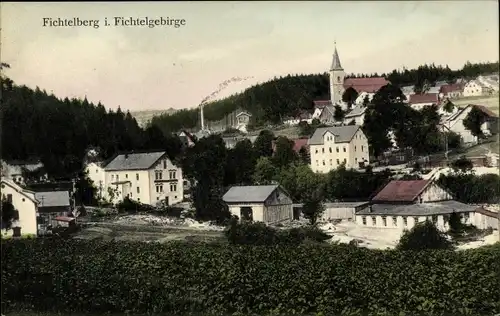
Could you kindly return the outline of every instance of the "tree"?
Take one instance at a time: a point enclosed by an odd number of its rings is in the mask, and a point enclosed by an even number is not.
[[[448,102],[447,100],[443,106],[443,110],[444,110],[449,113],[453,112],[453,111],[456,107],[452,102],[448,100]]]
[[[314,126],[311,124],[309,124],[305,121],[301,121],[298,125],[299,131],[299,135],[302,136],[311,136],[314,132]]]
[[[273,146],[274,134],[270,131],[268,130],[264,130],[260,132],[253,145],[256,156],[257,157],[271,157],[273,154]]]
[[[294,162],[298,159],[297,153],[293,150],[294,142],[283,136],[279,136],[276,140],[275,145],[275,152],[272,159],[275,166],[279,168],[285,167]]]
[[[457,237],[458,236],[463,232],[464,228],[464,226],[461,220],[461,218],[460,214],[454,211],[449,217],[448,222],[449,228],[449,232],[453,237]]]
[[[348,104],[349,107],[351,107],[355,102],[359,95],[357,91],[352,87],[348,87],[344,92],[342,96],[342,101]]]
[[[302,146],[299,150],[299,153],[298,153],[300,161],[305,164],[309,164],[310,162],[310,155],[308,150],[306,146]]]
[[[403,234],[397,246],[397,249],[402,250],[414,250],[437,249],[453,249],[453,245],[447,238],[445,234],[438,230],[436,226],[430,221],[424,221],[426,222],[417,223],[410,231],[406,230]]]
[[[339,122],[343,121],[345,114],[344,110],[338,105],[335,105],[334,116],[335,121]]]
[[[276,176],[276,169],[269,157],[261,157],[257,159],[255,167],[255,171],[252,178],[253,182],[258,185],[264,185],[272,183]]]
[[[97,205],[97,196],[96,198],[97,189],[92,181],[89,177],[87,171],[80,173],[77,181],[75,184],[75,193],[74,197],[76,205]]]
[[[472,161],[468,159],[464,156],[461,156],[460,158],[456,160],[451,163],[451,166],[455,172],[459,171],[465,173],[470,171],[473,170],[473,165]]]
[[[238,142],[233,149],[228,150],[225,172],[225,186],[236,184],[243,185],[248,185],[252,184],[252,177],[254,172],[256,161],[256,156],[251,141],[247,139]]]
[[[487,117],[487,116],[484,112],[477,108],[478,107],[473,106],[471,110],[463,121],[463,124],[465,128],[471,132],[471,134],[475,136],[480,138],[484,138],[485,137],[483,133],[481,128],[482,124],[486,121]]]
[[[19,215],[13,204],[6,199],[5,194],[2,198],[1,205],[1,219],[2,223],[1,227],[7,230],[11,228],[12,226],[13,221],[19,218]]]

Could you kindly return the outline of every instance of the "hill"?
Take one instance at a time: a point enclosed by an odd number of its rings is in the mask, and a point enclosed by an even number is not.
[[[207,121],[227,121],[234,113],[238,109],[246,110],[252,114],[253,126],[258,127],[266,125],[279,123],[284,117],[296,114],[300,110],[312,110],[314,100],[329,99],[329,80],[327,72],[322,74],[297,75],[275,78],[269,81],[255,85],[238,94],[223,99],[208,103],[205,107],[204,115]],[[438,81],[453,81],[459,78],[473,78],[479,75],[498,72],[499,62],[474,64],[466,63],[460,70],[452,70],[447,66],[424,65],[414,69],[393,70],[392,72],[385,74],[356,75],[352,74],[346,77],[375,77],[379,76],[386,77],[392,84],[399,86],[415,84],[420,86],[426,82],[431,83]],[[154,117],[151,122],[166,133],[177,131],[184,128],[189,129],[199,128],[199,112],[197,108],[180,110],[173,114],[166,114]]]
[[[175,114],[174,113],[178,110],[171,108],[170,108],[166,110],[154,110],[134,111],[130,111],[131,115],[135,118],[140,127],[146,127],[149,122],[151,121],[154,116],[169,115]]]

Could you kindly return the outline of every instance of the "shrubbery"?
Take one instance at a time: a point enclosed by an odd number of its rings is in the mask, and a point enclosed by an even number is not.
[[[426,251],[379,251],[341,245],[328,247],[311,244],[295,246],[268,246],[262,247],[239,245],[169,243],[165,244],[92,241],[55,239],[2,241],[1,291],[3,312],[26,308],[34,311],[51,310],[66,313],[114,312],[135,314],[164,312],[173,315],[223,314],[236,312],[263,315],[271,311],[280,312],[285,315],[321,312],[325,315],[491,315],[500,312],[500,294],[498,290],[500,251],[500,245],[456,252],[444,250]]]
[[[297,228],[284,229],[280,230],[270,227],[263,223],[258,222],[256,223],[238,223],[234,218],[228,227],[225,231],[225,235],[231,244],[262,245],[269,245],[284,244],[297,245],[302,243],[306,240],[310,240],[316,242],[322,242],[332,238],[318,228],[313,226],[309,226]]]

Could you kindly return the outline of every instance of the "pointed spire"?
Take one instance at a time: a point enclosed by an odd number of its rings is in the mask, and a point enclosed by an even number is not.
[[[330,70],[343,70],[342,66],[341,65],[340,60],[337,49],[336,45],[336,41],[334,41],[334,45],[335,47],[334,51],[333,58]]]

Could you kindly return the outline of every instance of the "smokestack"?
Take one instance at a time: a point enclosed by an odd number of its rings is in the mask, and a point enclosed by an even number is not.
[[[205,130],[204,119],[203,107],[204,107],[203,103],[201,104],[200,105],[200,112],[201,126],[201,130]]]

